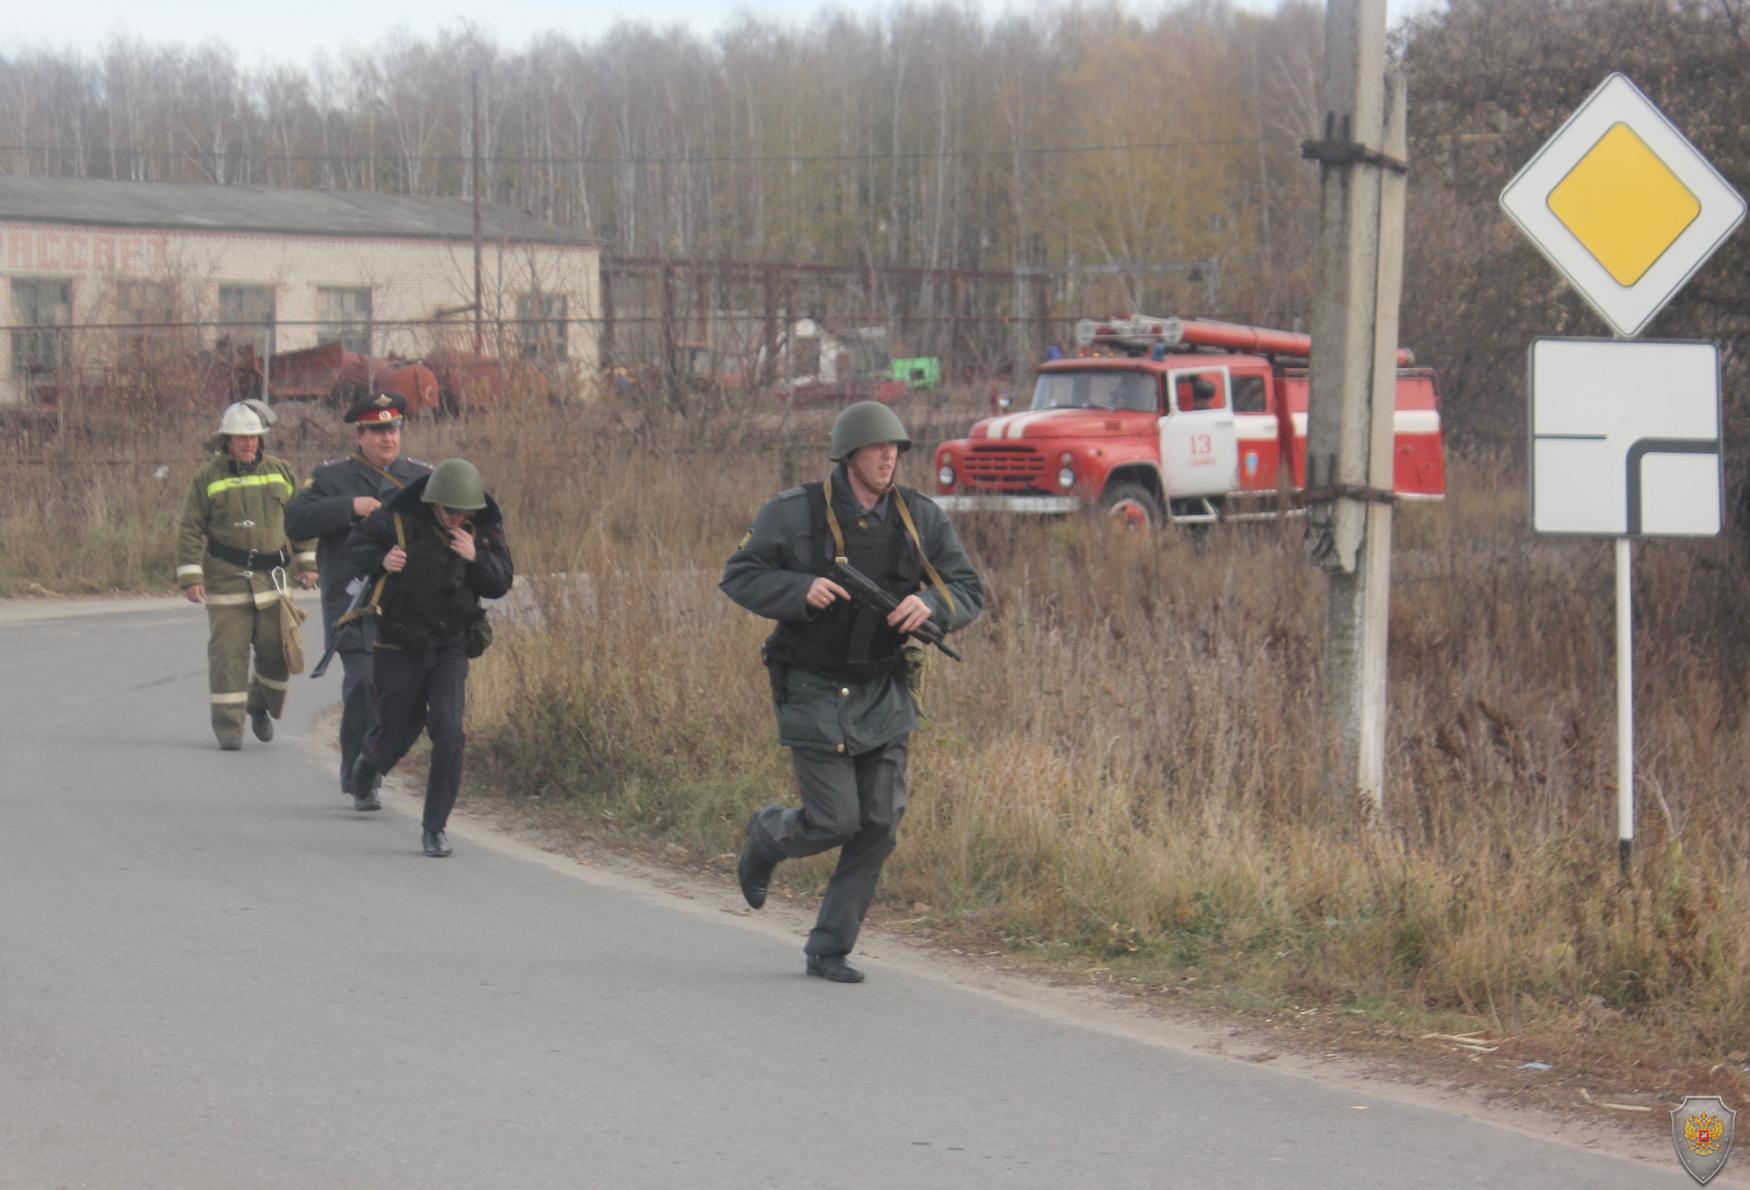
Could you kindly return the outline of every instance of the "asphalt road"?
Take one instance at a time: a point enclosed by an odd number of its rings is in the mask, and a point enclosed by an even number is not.
[[[159,600],[46,620],[54,606],[0,609],[0,1187],[896,1187],[1022,1188],[1224,1186],[1401,1190],[1405,1187],[1683,1187],[1692,1184],[1670,1158],[1642,1163],[1542,1137],[1371,1091],[1362,1092],[1059,1020],[907,968],[869,960],[870,982],[846,988],[803,977],[799,939],[737,921],[731,891],[708,909],[570,874],[457,824],[453,859],[426,860],[405,798],[378,815],[355,815],[307,738],[315,714],[338,697],[338,670],[318,685],[299,677],[276,742],[221,754],[207,729],[203,613]]]

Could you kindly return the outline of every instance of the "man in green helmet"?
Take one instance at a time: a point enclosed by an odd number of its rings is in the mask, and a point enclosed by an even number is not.
[[[227,407],[209,444],[215,456],[196,472],[184,502],[176,546],[176,579],[188,601],[206,606],[209,624],[209,681],[211,725],[222,750],[240,750],[246,715],[257,738],[265,743],[274,737],[273,720],[281,716],[288,689],[288,671],[281,626],[280,594],[288,568],[295,570],[298,584],[308,589],[316,580],[316,555],[310,542],[288,543],[283,510],[296,492],[291,466],[262,449],[269,423],[256,405],[240,402]]]
[[[917,720],[910,635],[931,619],[948,632],[969,624],[983,610],[984,587],[947,517],[931,499],[895,483],[898,461],[911,442],[898,416],[884,404],[867,400],[846,407],[833,426],[831,457],[838,465],[825,481],[786,490],[764,506],[727,564],[719,586],[735,603],[778,623],[762,650],[771,681],[780,744],[790,748],[802,803],[798,809],[769,805],[750,818],[737,867],[742,893],[752,909],[764,906],[773,869],[781,860],[842,849],[805,948],[807,973],[835,982],[861,983],[864,974],[848,962],[906,805],[907,740]],[[889,615],[864,605],[828,575],[836,558],[844,558],[900,601]]]
[[[484,488],[476,467],[462,459],[449,459],[408,483],[353,529],[345,553],[349,569],[378,583],[372,597],[377,620],[369,681],[373,715],[352,773],[353,797],[374,800],[383,777],[403,757],[424,728],[430,734],[432,750],[422,822],[422,848],[428,857],[444,857],[452,853],[445,829],[459,791],[464,745],[463,720],[469,660],[482,650],[483,600],[500,598],[512,588],[513,570],[500,509]]]

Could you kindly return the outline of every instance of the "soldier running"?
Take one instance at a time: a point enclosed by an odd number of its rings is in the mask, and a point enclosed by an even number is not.
[[[513,585],[513,566],[500,509],[484,488],[478,470],[464,459],[450,459],[410,483],[353,530],[346,549],[350,569],[370,576],[387,575],[377,594],[378,621],[370,685],[374,717],[362,743],[352,776],[354,796],[374,797],[381,782],[425,729],[432,744],[422,824],[423,854],[437,859],[452,854],[445,828],[459,791],[463,762],[465,689],[470,659],[479,655],[490,641],[481,600],[501,598]]]
[[[345,547],[352,529],[408,483],[431,471],[428,465],[400,454],[406,398],[396,393],[381,393],[358,400],[344,415],[344,421],[355,428],[356,449],[352,455],[320,464],[285,510],[287,532],[301,538],[316,538],[321,585],[325,647],[337,650],[345,670],[342,685],[343,712],[339,729],[341,793],[353,797],[355,811],[375,811],[382,805],[374,792],[355,792],[351,774],[370,721],[369,685],[375,626],[372,616],[358,616],[342,626],[338,623],[350,600],[353,582],[364,582],[345,562]]]
[[[965,626],[983,611],[984,588],[946,515],[928,497],[893,482],[900,455],[911,446],[903,424],[889,407],[870,400],[847,406],[832,426],[831,458],[839,464],[825,482],[789,489],[765,505],[726,566],[720,586],[739,605],[778,623],[762,650],[771,681],[780,744],[790,747],[802,803],[799,809],[771,805],[752,814],[740,856],[737,873],[746,902],[758,910],[766,901],[771,874],[781,860],[842,848],[805,949],[807,974],[842,983],[862,982],[864,974],[848,962],[905,808],[908,736],[916,724],[921,649],[907,637],[932,619],[948,632]],[[858,601],[828,575],[836,558],[843,558],[899,601],[886,616]]]
[[[209,681],[212,727],[222,750],[240,750],[246,713],[256,738],[266,743],[274,737],[273,721],[282,715],[289,677],[281,634],[279,592],[287,567],[295,564],[298,584],[307,589],[316,582],[316,556],[308,542],[288,546],[283,513],[295,490],[294,474],[286,462],[263,452],[264,418],[250,406],[239,402],[225,409],[214,441],[215,457],[195,473],[182,512],[176,551],[176,575],[186,599],[206,605],[209,619]],[[251,647],[255,658],[254,677],[249,676]]]

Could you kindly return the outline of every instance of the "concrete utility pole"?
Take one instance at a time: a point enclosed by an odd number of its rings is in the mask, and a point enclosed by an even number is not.
[[[1383,789],[1397,336],[1402,264],[1406,94],[1401,77],[1394,80],[1389,129],[1385,125],[1385,0],[1333,0],[1327,11],[1324,138],[1306,143],[1303,152],[1321,163],[1320,220],[1306,477],[1309,511],[1306,545],[1311,560],[1328,572],[1324,700],[1337,747],[1327,781],[1328,793],[1365,798],[1377,824],[1384,821]]]
[[[477,356],[482,350],[483,327],[482,294],[482,229],[480,203],[481,173],[478,70],[471,72],[471,178],[474,288],[473,299],[474,321],[474,335],[473,352]]]

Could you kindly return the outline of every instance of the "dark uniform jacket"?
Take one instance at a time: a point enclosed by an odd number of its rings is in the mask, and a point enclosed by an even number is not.
[[[316,558],[303,534],[289,533],[284,509],[293,496],[295,482],[289,464],[262,451],[253,463],[243,464],[220,452],[196,472],[185,500],[177,537],[176,576],[181,589],[202,583],[214,596],[257,588],[258,593],[271,592],[270,576],[278,558],[266,558],[248,576],[237,562],[218,559],[207,549],[210,543],[235,551],[256,551],[262,555],[285,554],[288,570],[309,571],[316,569]]]
[[[859,609],[837,601],[826,609],[811,609],[805,595],[815,578],[827,572],[836,547],[806,486],[782,492],[759,511],[749,532],[727,563],[719,586],[731,599],[750,611],[780,623],[767,645],[781,744],[858,755],[900,739],[916,726],[916,703],[892,666],[883,664],[892,634],[881,629],[860,638],[853,625]],[[842,465],[833,476],[833,505],[851,553],[862,552],[870,564],[857,567],[899,597],[916,593],[931,607],[932,619],[952,633],[980,615],[985,599],[983,584],[945,513],[927,497],[909,488],[902,490],[926,554],[954,599],[952,609],[924,571],[890,494],[869,511],[859,506]],[[836,646],[844,655],[835,657],[828,650]]]
[[[340,651],[352,652],[367,651],[371,643],[371,617],[361,617],[337,630],[335,624],[351,600],[346,588],[356,573],[345,564],[345,546],[353,528],[363,519],[353,515],[353,498],[365,495],[385,502],[402,487],[430,471],[425,463],[402,456],[393,461],[386,470],[388,478],[356,453],[350,456],[321,463],[313,472],[285,510],[286,531],[297,539],[317,538],[316,563],[319,572],[326,646],[332,644],[338,630]]]
[[[346,564],[353,572],[374,577],[383,573],[382,561],[397,543],[395,515],[401,519],[408,562],[403,571],[388,575],[378,602],[377,647],[423,650],[462,639],[469,626],[484,614],[479,600],[500,598],[511,589],[514,571],[499,507],[489,494],[485,508],[471,515],[464,524],[472,529],[476,545],[476,559],[469,563],[450,549],[450,536],[421,497],[430,477],[418,477],[352,530],[346,549]]]

